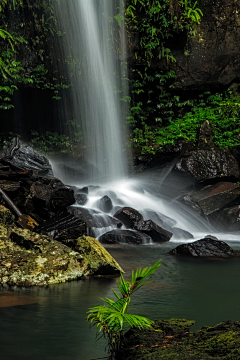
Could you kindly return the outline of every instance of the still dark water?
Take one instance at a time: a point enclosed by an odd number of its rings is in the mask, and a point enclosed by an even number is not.
[[[0,288],[0,360],[89,360],[106,356],[104,350],[105,344],[103,340],[95,343],[95,329],[90,330],[86,321],[86,311],[90,306],[101,303],[100,297],[111,297],[111,287],[116,288],[116,280],[103,278],[90,278],[69,283],[45,288],[12,289]],[[225,260],[214,260],[186,259],[171,257],[165,253],[179,244],[170,242],[161,246],[108,246],[108,250],[121,265],[126,272],[125,277],[130,278],[131,269],[153,265],[157,260],[162,259],[162,265],[152,277],[153,282],[144,287],[132,299],[129,312],[145,316],[154,319],[166,319],[175,317],[193,319],[198,323],[191,329],[195,330],[204,325],[213,325],[223,320],[240,320],[240,258]],[[240,249],[240,243],[234,242],[228,242],[235,249]]]

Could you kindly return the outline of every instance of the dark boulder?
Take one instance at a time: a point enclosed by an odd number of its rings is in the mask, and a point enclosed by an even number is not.
[[[118,219],[128,228],[134,228],[135,223],[137,223],[141,221],[143,221],[143,216],[136,210],[130,207],[123,207],[114,214],[114,217]]]
[[[106,195],[102,197],[102,198],[97,201],[96,206],[102,211],[106,213],[108,213],[112,210],[113,206],[112,201],[109,197],[109,196]]]
[[[66,210],[68,206],[69,206],[75,203],[74,193],[73,190],[66,187],[65,187],[54,190],[53,190],[50,201],[50,205],[52,210],[57,213],[57,212]]]
[[[3,152],[1,161],[10,165],[13,169],[20,170],[31,170],[38,173],[40,175],[48,175],[53,176],[52,168],[50,164],[48,159],[32,148],[32,147],[24,145],[18,138],[14,138],[10,143],[7,149]]]
[[[82,206],[86,204],[88,200],[88,198],[87,194],[83,193],[78,193],[74,195],[75,197],[75,199],[78,205],[82,205]]]
[[[146,234],[135,231],[127,230],[122,230],[116,229],[111,231],[110,231],[100,236],[98,240],[102,243],[105,244],[109,244],[124,243],[138,245],[146,244],[151,242],[151,238],[147,235]]]
[[[162,228],[156,224],[151,220],[147,220],[147,221],[142,220],[134,224],[134,225],[133,229],[138,231],[141,232],[142,232],[151,237],[154,242],[166,242],[170,240],[173,234],[170,232]]]
[[[177,227],[173,227],[171,230],[173,234],[174,239],[182,239],[180,240],[187,239],[193,239],[194,237],[191,233],[185,230],[181,229]]]
[[[81,236],[87,234],[87,226],[85,222],[78,218],[72,215],[67,212],[64,212],[60,214],[43,223],[34,229],[34,231],[50,237],[59,241],[70,239],[76,239]]]
[[[188,172],[192,174],[198,182],[199,181],[216,180],[224,178],[233,179],[238,179],[240,175],[239,167],[237,162],[235,158],[231,155],[229,151],[221,149],[216,149],[214,150],[197,150],[186,152],[184,156],[177,162],[176,167],[179,170],[183,172]]]
[[[84,187],[80,189],[77,189],[76,193],[77,193],[80,194],[78,193],[83,194],[88,194],[89,190],[88,191],[88,187]]]
[[[206,238],[198,240],[192,243],[184,244],[180,245],[174,249],[169,252],[169,254],[174,255],[186,256],[201,257],[222,257],[226,258],[228,257],[232,257],[235,255],[233,250],[229,245],[222,241],[211,239],[213,238]]]
[[[237,183],[225,182],[221,182],[214,185],[210,185],[205,187],[201,190],[194,194],[189,197],[191,201],[199,206],[204,214],[204,215],[208,215],[220,209],[231,202],[236,199],[240,196],[240,185]]]

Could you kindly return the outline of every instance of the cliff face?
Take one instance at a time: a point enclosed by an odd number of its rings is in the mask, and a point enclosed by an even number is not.
[[[187,41],[184,49],[179,50],[173,49],[173,54],[177,61],[174,67],[177,77],[175,84],[175,89],[192,89],[203,90],[211,88],[218,88],[224,86],[229,86],[240,80],[240,4],[239,0],[198,0],[198,7],[202,10],[203,14],[201,23],[198,27],[196,37]]]

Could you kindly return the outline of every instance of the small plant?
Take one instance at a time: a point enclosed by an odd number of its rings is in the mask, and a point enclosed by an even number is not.
[[[132,271],[132,276],[131,283],[124,280],[122,273],[121,275],[120,282],[117,282],[118,288],[120,292],[120,296],[112,289],[113,293],[118,300],[114,301],[107,298],[102,299],[108,306],[102,305],[93,307],[89,309],[87,319],[90,323],[90,326],[97,325],[97,338],[105,337],[107,340],[110,353],[110,359],[112,359],[121,348],[124,332],[130,327],[136,327],[139,329],[151,329],[154,322],[144,317],[130,314],[128,314],[128,310],[131,296],[139,289],[151,281],[143,283],[144,280],[154,272],[155,272],[160,265],[161,259],[151,267],[136,270],[136,272]]]

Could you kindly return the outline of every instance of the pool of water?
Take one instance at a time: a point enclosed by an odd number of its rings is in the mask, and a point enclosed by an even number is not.
[[[0,288],[0,328],[1,360],[90,360],[106,356],[104,340],[95,341],[95,329],[90,329],[86,321],[86,313],[88,308],[96,304],[101,304],[100,297],[112,297],[111,287],[116,289],[116,280],[109,278],[86,278],[86,279],[58,285],[40,288],[35,287],[23,289],[19,288]],[[135,246],[123,245],[107,246],[108,250],[122,266],[126,273],[125,277],[130,278],[131,269],[153,265],[157,260],[162,259],[161,267],[152,276],[152,282],[134,294],[128,311],[154,319],[166,319],[175,317],[192,319],[196,320],[196,325],[191,329],[196,330],[205,325],[212,325],[224,320],[239,320],[240,314],[240,288],[239,284],[240,276],[240,258],[220,260],[187,259],[172,257],[166,253],[178,244],[171,242],[160,245]],[[228,242],[235,249],[240,250],[240,242]]]

